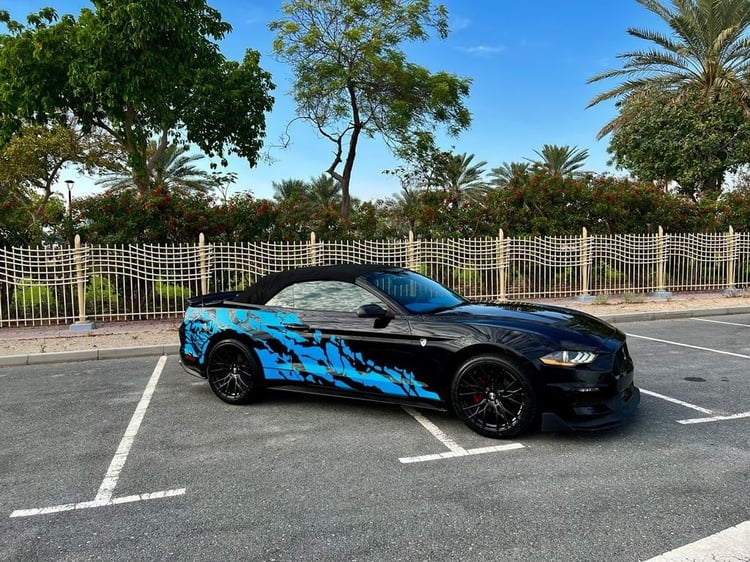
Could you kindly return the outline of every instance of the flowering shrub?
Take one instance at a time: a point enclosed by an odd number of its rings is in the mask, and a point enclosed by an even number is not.
[[[48,236],[64,242],[76,232],[89,244],[195,243],[200,233],[215,242],[306,241],[314,231],[319,239],[379,239],[406,236],[410,230],[423,238],[467,238],[495,236],[501,228],[507,236],[555,236],[578,235],[585,226],[591,234],[651,233],[661,225],[666,232],[725,232],[731,224],[738,232],[750,232],[750,189],[742,188],[723,194],[719,199],[705,198],[694,200],[665,190],[650,182],[640,182],[603,175],[569,178],[538,171],[518,177],[505,187],[488,188],[484,194],[456,201],[440,190],[423,190],[406,205],[397,205],[393,200],[355,201],[347,221],[341,220],[337,203],[313,204],[303,195],[289,197],[280,202],[256,198],[250,193],[240,193],[218,204],[208,195],[177,195],[159,187],[143,195],[134,190],[108,192],[76,200],[71,225],[59,206],[50,205]],[[28,245],[34,240],[44,240],[32,234],[34,228],[13,214],[12,206],[0,196],[0,245]]]

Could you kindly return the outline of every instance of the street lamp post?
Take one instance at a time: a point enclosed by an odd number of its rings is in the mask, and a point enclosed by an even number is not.
[[[85,309],[86,305],[86,274],[81,246],[79,237],[74,236],[74,232],[72,218],[72,192],[74,184],[74,180],[65,180],[68,194],[68,207],[67,211],[68,233],[71,247],[74,247],[75,268],[78,302],[78,320],[69,326],[69,329],[75,331],[89,331],[95,329],[95,323],[86,319]]]
[[[74,184],[74,180],[69,179],[64,182],[66,184],[68,195],[67,207],[68,239],[70,244],[73,245],[73,235],[72,212],[72,191]]]

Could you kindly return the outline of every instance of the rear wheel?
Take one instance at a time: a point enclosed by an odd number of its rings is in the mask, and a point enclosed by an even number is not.
[[[207,378],[212,391],[222,400],[231,404],[246,404],[258,396],[262,383],[262,374],[258,363],[253,353],[243,344],[237,340],[229,339],[217,343],[211,351],[207,364]]]
[[[533,387],[524,372],[510,360],[494,355],[483,355],[469,359],[459,368],[454,377],[451,390],[452,403],[457,414],[470,428],[480,434],[495,438],[503,438],[515,436],[527,430],[535,418],[537,407],[537,400]]]

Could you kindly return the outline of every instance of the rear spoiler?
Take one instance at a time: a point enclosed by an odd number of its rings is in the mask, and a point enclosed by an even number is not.
[[[213,293],[191,297],[187,298],[188,305],[192,307],[198,307],[213,306],[221,304],[225,301],[233,301],[242,291],[231,291],[229,292],[225,292]]]

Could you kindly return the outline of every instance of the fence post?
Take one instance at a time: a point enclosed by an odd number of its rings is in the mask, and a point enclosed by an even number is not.
[[[208,294],[208,278],[207,255],[204,233],[200,233],[199,236],[198,248],[199,252],[201,283],[201,294],[205,295]]]
[[[415,269],[415,265],[414,260],[415,256],[414,245],[414,232],[410,229],[408,234],[407,251],[407,268],[414,271]]]
[[[503,301],[507,299],[506,292],[506,264],[505,245],[504,232],[502,228],[498,232],[498,245],[497,256],[498,278],[499,300]]]
[[[581,293],[573,299],[579,302],[591,302],[595,299],[589,292],[589,260],[588,237],[587,228],[583,226],[580,248],[580,260],[581,282]]]
[[[651,297],[664,298],[668,298],[672,296],[672,293],[666,290],[665,284],[666,274],[666,261],[665,240],[663,228],[660,224],[658,228],[657,243],[657,290],[651,293]]]
[[[735,248],[736,247],[735,234],[733,227],[730,224],[727,236],[727,249],[726,262],[727,266],[726,287],[721,292],[722,294],[730,296],[737,296],[740,292],[735,286],[736,259]]]
[[[310,245],[308,255],[309,253],[309,265],[313,266],[317,264],[317,254],[316,239],[316,235],[313,230],[310,234]]]
[[[79,313],[78,320],[69,326],[69,330],[74,331],[89,331],[95,328],[95,322],[86,320],[86,272],[84,266],[84,253],[82,248],[80,235],[76,234],[74,241],[74,257],[76,273],[78,309]]]

